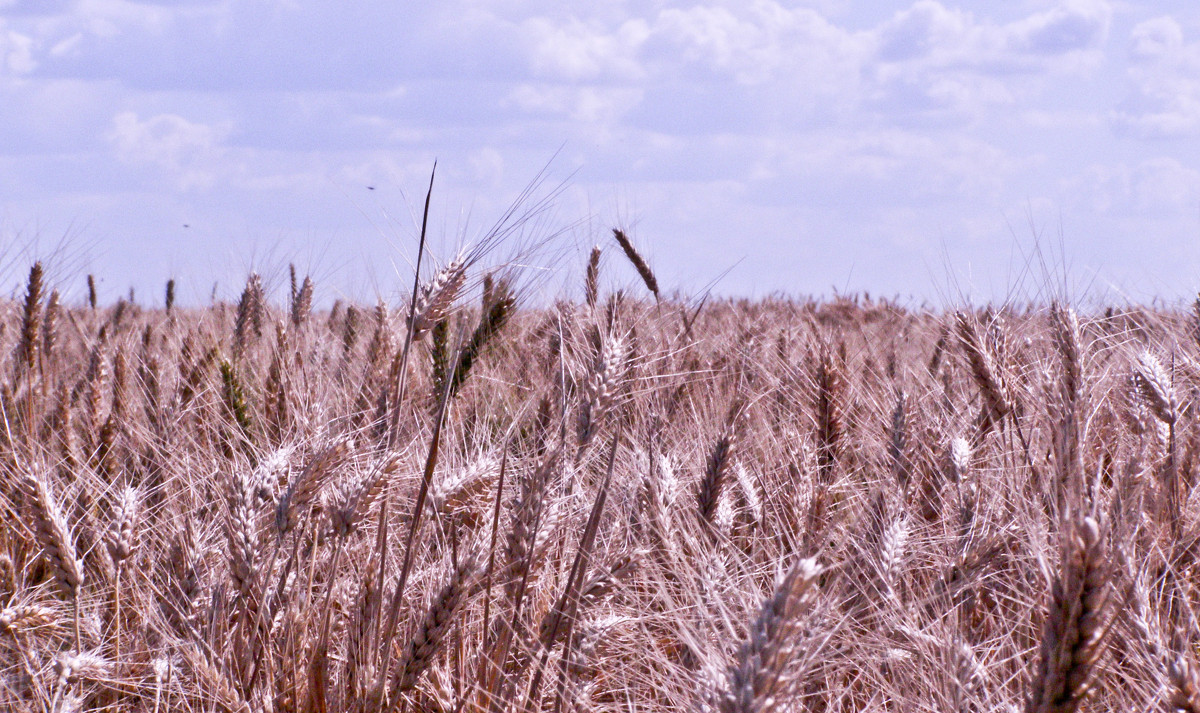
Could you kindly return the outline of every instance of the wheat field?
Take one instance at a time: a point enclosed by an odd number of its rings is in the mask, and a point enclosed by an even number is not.
[[[176,307],[169,283],[165,308],[95,303],[67,304],[34,264],[22,296],[0,302],[0,451],[0,709],[7,711],[439,712],[612,711],[1200,711],[1196,594],[1200,506],[1193,494],[1197,468],[1200,317],[1183,311],[1130,307],[1092,313],[1061,304],[934,311],[867,299],[735,301],[667,296],[623,232],[576,268],[582,297],[539,306],[525,301],[510,270],[486,271],[467,253],[427,267],[411,301],[313,309],[314,281],[293,271],[286,300],[269,301],[260,276],[251,274],[237,303]],[[622,291],[605,289],[604,267],[628,259],[642,280]]]

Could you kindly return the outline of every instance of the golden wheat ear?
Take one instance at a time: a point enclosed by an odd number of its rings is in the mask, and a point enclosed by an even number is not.
[[[1114,617],[1111,577],[1112,571],[1100,522],[1092,517],[1084,517],[1074,522],[1064,544],[1059,578],[1053,584],[1049,608],[1043,628],[1040,662],[1033,678],[1026,713],[1074,713],[1091,691],[1096,668]]]
[[[797,683],[794,662],[805,639],[801,634],[803,619],[811,607],[817,593],[816,582],[822,570],[813,559],[803,559],[793,565],[763,604],[746,640],[741,647],[736,662],[728,674],[729,684],[725,695],[720,702],[720,713],[768,713],[790,709],[786,699]]]
[[[1168,710],[1184,713],[1200,713],[1200,679],[1197,675],[1196,667],[1191,664],[1186,655],[1180,655],[1168,666],[1168,676],[1171,683],[1168,701]]]
[[[647,288],[654,296],[656,300],[660,299],[658,282],[654,274],[646,261],[636,249],[624,231],[620,229],[613,229],[614,237],[641,278]]]

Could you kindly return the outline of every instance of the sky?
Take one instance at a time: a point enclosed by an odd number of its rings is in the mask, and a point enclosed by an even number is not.
[[[429,232],[435,262],[480,239],[518,200],[537,211],[525,227],[526,242],[546,239],[541,253],[524,255],[545,289],[578,296],[587,253],[597,243],[605,250],[604,284],[637,290],[636,278],[611,238],[611,227],[623,226],[650,263],[665,291],[745,296],[868,293],[920,304],[1007,299],[1190,300],[1200,288],[1200,5],[1191,0],[1013,0],[1008,2],[789,0],[564,3],[538,0],[410,2],[283,0],[0,0],[0,289],[12,292],[33,258],[45,259],[65,295],[79,300],[85,273],[97,275],[102,301],[135,292],[140,303],[160,303],[164,281],[175,278],[185,301],[235,297],[250,270],[262,272],[277,296],[286,293],[286,264],[313,275],[321,298],[375,299],[408,293],[422,200],[436,159]]]

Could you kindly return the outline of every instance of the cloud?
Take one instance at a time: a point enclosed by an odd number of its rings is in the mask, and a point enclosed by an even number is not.
[[[923,61],[932,65],[950,68],[970,68],[987,71],[1039,71],[1053,68],[1052,61],[1060,67],[1065,54],[1096,51],[1107,37],[1113,11],[1106,0],[1069,0],[1048,10],[1005,24],[977,18],[971,13],[946,7],[936,0],[919,0],[908,9],[899,12],[875,31],[878,58],[886,62]]]
[[[654,19],[646,46],[646,60],[661,73],[683,71],[686,76],[697,70],[708,71],[710,76],[731,77],[739,84],[754,85],[773,81],[806,87],[810,91],[822,94],[836,87],[847,88],[845,80],[855,78],[866,48],[862,37],[834,25],[816,11],[805,8],[790,9],[770,0],[758,0],[733,10],[723,7],[700,6],[664,10]]]
[[[1107,37],[1113,13],[1111,6],[1104,0],[1069,0],[1061,5],[1011,24],[1004,29],[1006,43],[1014,50],[1028,52],[1032,54],[1053,56],[1097,48]]]
[[[108,135],[118,159],[126,163],[148,165],[164,170],[175,180],[181,190],[210,187],[216,179],[215,168],[216,160],[221,152],[221,143],[228,132],[228,127],[215,127],[191,122],[174,114],[160,114],[142,121],[135,112],[121,112],[113,118],[111,130]]]
[[[34,60],[33,51],[35,43],[32,37],[6,28],[4,20],[0,17],[0,77],[17,77],[30,74],[36,69],[38,63]]]
[[[637,52],[650,33],[645,20],[633,19],[622,23],[612,32],[608,32],[602,25],[573,18],[559,25],[546,17],[531,18],[521,24],[521,31],[529,36],[531,59],[531,68],[536,76],[554,80],[573,81],[617,80],[634,81],[641,78],[644,72],[637,59]]]
[[[992,107],[1015,104],[1021,96],[1040,92],[1045,77],[1057,74],[1077,75],[1088,72],[1099,63],[1113,13],[1106,0],[1070,0],[1043,12],[1004,24],[978,18],[964,10],[948,8],[935,0],[919,0],[872,31],[875,61],[865,68],[875,80],[869,102],[877,113],[902,120],[907,118],[938,124],[973,121]]]
[[[1200,135],[1200,41],[1187,41],[1180,25],[1174,18],[1165,16],[1140,22],[1131,30],[1129,45],[1130,66],[1126,73],[1127,94],[1110,116],[1115,128],[1122,133],[1143,138],[1162,138]]]
[[[1159,218],[1169,216],[1192,217],[1200,206],[1200,170],[1189,167],[1172,157],[1157,157],[1130,165],[1126,163],[1093,164],[1079,175],[1064,182],[1064,186],[1068,194],[1077,195],[1088,209],[1104,215],[1130,215]]]

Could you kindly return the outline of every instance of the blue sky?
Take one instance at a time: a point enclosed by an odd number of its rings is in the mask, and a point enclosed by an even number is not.
[[[862,292],[931,301],[1046,295],[1059,290],[1100,299],[1186,299],[1200,289],[1200,4],[1178,1],[849,2],[844,0],[569,3],[521,0],[421,2],[0,0],[0,248],[7,291],[32,255],[54,253],[65,291],[79,297],[83,273],[96,272],[103,296],[113,300],[133,286],[144,301],[159,300],[164,280],[175,276],[191,301],[236,294],[248,269],[262,270],[280,291],[287,262],[313,273],[326,298],[391,296],[407,288],[417,212],[434,158],[440,166],[432,211],[435,246],[442,255],[486,229],[549,162],[543,194],[566,181],[538,228],[559,233],[544,284],[578,292],[585,253],[598,241],[608,249],[605,272],[611,286],[634,283],[607,230],[622,224],[647,254],[665,288],[694,292],[716,280],[720,294]]]

